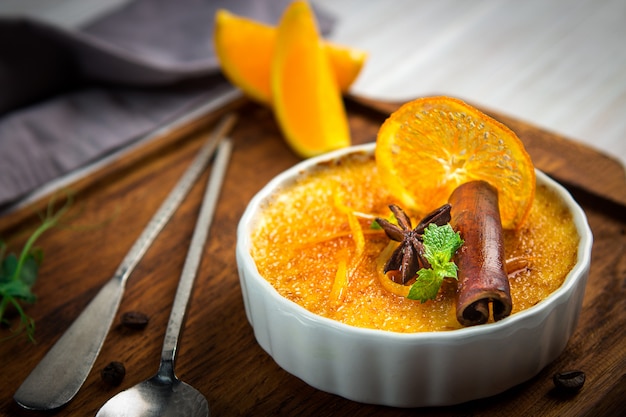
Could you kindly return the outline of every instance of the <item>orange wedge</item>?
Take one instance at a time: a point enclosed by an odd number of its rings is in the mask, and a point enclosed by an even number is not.
[[[453,190],[460,184],[474,180],[485,180],[498,190],[500,213],[503,227],[507,229],[517,229],[525,220],[530,210],[535,195],[535,173],[533,164],[521,141],[509,128],[458,99],[446,97],[427,97],[408,102],[392,114],[379,129],[375,154],[378,169],[383,180],[395,195],[400,198],[407,207],[424,214],[446,203]]]
[[[237,16],[225,10],[218,10],[215,17],[214,42],[215,50],[224,76],[232,83],[239,88],[249,97],[264,104],[271,104],[270,74],[271,63],[276,37],[276,28],[245,18]]]
[[[304,1],[295,1],[285,10],[278,27],[271,71],[271,82],[274,112],[285,138],[294,151],[303,157],[308,157],[351,145],[347,117],[338,85],[317,28],[314,16],[308,4]]]
[[[342,93],[347,92],[358,76],[366,61],[368,55],[365,51],[325,41],[323,45],[328,57],[339,88]]]
[[[271,65],[277,34],[277,29],[269,25],[236,15],[220,8],[216,14],[215,19],[214,39],[216,53],[224,75],[235,85],[251,98],[263,104],[271,104]],[[358,76],[367,58],[367,54],[359,50],[327,42],[323,43],[340,90],[346,92]]]

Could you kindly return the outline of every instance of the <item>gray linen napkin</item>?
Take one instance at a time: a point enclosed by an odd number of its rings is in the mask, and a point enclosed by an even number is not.
[[[78,30],[72,31],[28,19],[0,19],[0,210],[10,205],[54,179],[67,174],[133,142],[162,125],[198,107],[229,87],[219,72],[212,41],[214,14],[219,7],[274,25],[291,0],[137,0]],[[315,8],[321,32],[328,33],[334,21],[321,10]]]

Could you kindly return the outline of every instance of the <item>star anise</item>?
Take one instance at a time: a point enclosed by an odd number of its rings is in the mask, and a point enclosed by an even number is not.
[[[399,246],[395,249],[390,258],[386,263],[384,268],[384,272],[393,271],[400,271],[400,283],[406,285],[413,279],[420,268],[430,268],[430,264],[424,256],[423,232],[431,223],[441,226],[447,224],[451,218],[450,212],[451,208],[450,204],[446,204],[433,211],[424,217],[413,230],[410,218],[399,206],[391,204],[389,207],[397,220],[398,226],[387,220],[380,218],[375,219],[382,228],[388,237],[395,241],[401,242]]]

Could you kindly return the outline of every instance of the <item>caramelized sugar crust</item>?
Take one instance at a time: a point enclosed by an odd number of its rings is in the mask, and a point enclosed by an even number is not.
[[[271,283],[281,295],[316,314],[354,326],[399,332],[445,331],[463,327],[457,321],[455,313],[456,281],[445,280],[436,300],[421,303],[392,294],[381,286],[377,269],[379,255],[390,241],[382,231],[370,228],[373,216],[389,217],[388,204],[401,204],[389,194],[379,178],[373,156],[354,153],[336,162],[320,165],[311,175],[303,175],[272,198],[259,217],[252,234],[252,256],[261,275]],[[516,231],[505,231],[505,251],[507,259],[521,258],[527,261],[527,266],[509,276],[514,314],[538,303],[559,287],[575,263],[579,238],[570,214],[560,200],[544,186],[538,186],[530,215],[522,228]],[[366,244],[359,250],[354,228],[340,205],[349,207],[356,215]],[[408,213],[415,222],[426,213]],[[336,273],[343,263],[347,272],[343,275]],[[345,283],[334,282],[341,276],[345,277]]]

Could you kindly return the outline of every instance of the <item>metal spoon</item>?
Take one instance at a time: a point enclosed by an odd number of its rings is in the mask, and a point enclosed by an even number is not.
[[[177,350],[177,345],[187,305],[200,261],[204,246],[227,165],[232,145],[228,139],[219,146],[200,212],[183,269],[173,305],[162,349],[160,366],[156,375],[116,395],[106,402],[98,412],[95,417],[110,417],[167,416],[206,417],[210,415],[208,404],[202,393],[177,378],[174,372],[174,366]]]

